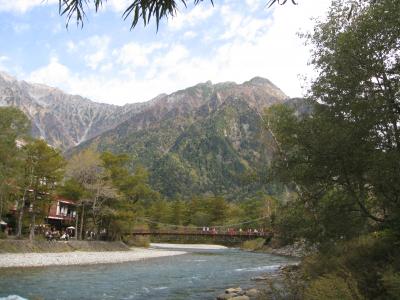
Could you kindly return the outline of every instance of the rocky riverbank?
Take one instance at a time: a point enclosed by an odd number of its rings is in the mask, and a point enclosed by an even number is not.
[[[245,300],[258,299],[261,295],[261,294],[260,290],[253,288],[245,290],[239,287],[235,287],[237,288],[230,288],[226,289],[224,293],[221,294],[215,299],[220,300]]]
[[[251,288],[243,289],[241,287],[227,288],[224,293],[221,294],[216,297],[216,300],[254,300],[279,299],[285,296],[286,292],[285,289],[286,281],[297,275],[299,266],[298,263],[294,263],[286,265],[280,267],[275,271],[263,274],[263,275],[251,278],[254,283]]]
[[[276,255],[288,256],[298,258],[300,258],[308,255],[311,251],[312,250],[307,248],[304,242],[300,241],[298,241],[293,244],[284,246],[282,247],[277,247],[265,246],[260,250],[263,252]]]
[[[42,267],[49,266],[72,265],[104,264],[111,263],[119,263],[153,258],[180,255],[187,253],[182,251],[163,250],[153,249],[133,248],[128,251],[88,252],[77,251],[73,252],[51,253],[14,253],[0,254],[0,268],[25,267]]]

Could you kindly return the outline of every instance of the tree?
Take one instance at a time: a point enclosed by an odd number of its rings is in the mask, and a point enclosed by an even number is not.
[[[310,113],[298,116],[290,107],[280,106],[271,107],[266,116],[269,127],[276,137],[278,152],[275,167],[277,174],[297,192],[307,219],[307,224],[314,230],[310,236],[319,237],[319,242],[350,238],[360,234],[370,226],[375,229],[384,228],[400,231],[400,137],[399,133],[400,115],[400,2],[393,0],[377,1],[374,5],[362,4],[355,6],[350,19],[343,0],[334,2],[327,20],[317,24],[314,33],[307,36],[308,40],[314,47],[312,54],[312,63],[319,75],[312,84],[308,100],[311,107]]]
[[[307,102],[310,109],[296,112],[287,105],[271,107],[266,115],[267,123],[276,138],[277,153],[274,165],[275,173],[299,196],[281,207],[275,227],[290,242],[301,237],[318,247],[314,256],[304,260],[301,269],[305,292],[302,298],[319,299],[343,298],[356,299],[389,299],[396,294],[394,287],[400,275],[398,245],[400,238],[400,148],[399,142],[400,104],[400,2],[396,0],[381,0],[372,5],[367,3],[355,5],[350,17],[343,0],[334,2],[326,20],[319,22],[312,33],[306,36],[313,47],[311,63],[319,74],[312,83]],[[385,284],[390,277],[391,284]]]
[[[60,182],[63,176],[63,169],[65,162],[60,152],[57,150],[47,145],[45,141],[41,140],[34,140],[25,146],[24,145],[25,158],[25,167],[23,187],[23,193],[19,209],[18,230],[18,236],[21,236],[22,230],[22,219],[26,201],[29,201],[30,206],[29,211],[31,216],[30,231],[30,239],[34,239],[34,233],[36,221],[36,216],[40,215],[44,216],[47,212],[58,182]]]
[[[105,204],[104,211],[106,213],[103,224],[108,228],[107,232],[112,233],[113,238],[117,238],[131,230],[134,220],[136,204],[159,199],[159,194],[152,190],[148,182],[149,177],[147,171],[141,167],[137,167],[132,174],[128,170],[127,165],[129,161],[128,157],[124,154],[116,155],[109,152],[105,152],[101,154],[102,166],[104,170],[103,176],[104,180],[109,181],[119,194],[113,198],[109,198]]]
[[[146,169],[140,166],[137,166],[132,175],[126,166],[129,161],[128,155],[123,154],[115,155],[110,152],[103,152],[101,156],[104,168],[109,172],[109,177],[116,188],[133,204],[137,203],[138,201],[153,200],[159,198],[159,194],[157,192],[153,191],[149,184],[149,175]]]
[[[92,150],[88,149],[72,157],[68,162],[66,169],[66,174],[68,179],[72,179],[78,183],[82,187],[83,191],[78,203],[80,207],[80,225],[78,233],[78,238],[83,239],[84,235],[84,229],[86,222],[85,223],[87,212],[85,211],[91,207],[95,207],[95,212],[98,206],[97,197],[100,193],[98,189],[102,188],[101,181],[102,166],[101,165],[100,155]]]
[[[27,138],[30,127],[30,123],[25,114],[16,108],[6,107],[0,107],[0,220],[2,215],[3,211],[12,195],[18,194],[19,190],[18,185],[19,176],[22,171],[22,163],[21,152],[17,146],[17,140],[21,141]]]

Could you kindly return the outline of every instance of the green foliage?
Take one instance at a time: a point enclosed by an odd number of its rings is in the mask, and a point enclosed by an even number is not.
[[[394,272],[391,270],[387,270],[383,275],[382,277],[383,285],[387,291],[388,297],[387,299],[400,299],[400,272]]]
[[[4,207],[5,211],[14,200],[14,195],[18,193],[19,187],[20,176],[23,171],[23,161],[22,152],[17,147],[17,141],[21,141],[27,138],[30,127],[29,119],[18,109],[9,107],[0,107],[0,208],[0,219],[2,216]]]
[[[88,228],[98,233],[102,232],[103,238],[114,240],[118,240],[123,236],[130,233],[134,225],[136,212],[141,210],[141,205],[147,206],[147,201],[159,199],[159,195],[151,189],[148,183],[148,172],[143,168],[137,167],[133,175],[127,168],[130,159],[125,155],[115,155],[109,152],[99,154],[91,150],[86,150],[77,154],[70,159],[67,169],[68,178],[60,189],[61,193],[78,201],[81,208],[81,213],[80,230],[83,236],[83,227]]]
[[[128,200],[135,203],[141,200],[157,199],[160,196],[152,190],[148,183],[149,174],[143,167],[139,166],[135,168],[133,176],[125,166],[129,160],[128,156],[124,154],[115,155],[110,152],[105,152],[101,154],[101,158],[104,168],[107,170],[109,178],[113,184],[126,198]]]
[[[290,201],[280,206],[274,226],[284,244],[292,243],[300,237],[305,239],[311,244],[317,244],[321,247],[330,247],[331,243],[340,240],[349,240],[367,231],[369,227],[366,218],[361,214],[356,205],[348,195],[342,191],[338,190],[327,191],[319,200],[312,203],[312,208],[307,208],[308,202],[300,200]]]
[[[86,192],[84,188],[77,180],[73,178],[68,178],[70,179],[65,180],[63,184],[63,185],[58,188],[58,193],[59,195],[71,200],[78,201],[82,199],[85,195],[85,191]]]
[[[261,238],[258,238],[254,240],[249,240],[244,242],[241,246],[242,249],[247,250],[253,251],[262,249],[265,244],[266,240]]]
[[[337,245],[309,257],[303,261],[302,267],[302,271],[308,281],[316,280],[328,274],[334,274],[342,278],[348,283],[354,280],[357,284],[357,288],[360,294],[369,299],[390,299],[391,295],[396,292],[396,288],[392,285],[400,269],[399,261],[400,257],[396,249],[399,247],[399,237],[390,232],[385,232],[369,234],[347,241],[337,243]],[[352,278],[349,282],[348,278]]]
[[[76,152],[89,148],[95,149],[99,152],[108,151],[117,154],[125,154],[129,156],[129,162],[126,166],[133,173],[138,166],[144,166],[149,171],[149,182],[151,187],[165,197],[172,199],[178,198],[187,200],[195,196],[216,196],[221,195],[231,200],[241,200],[254,197],[259,192],[275,195],[280,195],[284,190],[283,186],[272,177],[268,169],[273,150],[270,134],[266,134],[260,114],[252,106],[247,97],[239,98],[229,98],[221,104],[214,104],[217,91],[226,94],[231,88],[215,85],[203,84],[178,93],[188,98],[188,102],[197,103],[202,106],[177,111],[173,109],[164,115],[156,115],[157,121],[151,125],[139,126],[134,122],[127,122],[77,147]]]
[[[307,101],[312,109],[299,112],[288,106],[272,106],[266,113],[266,124],[275,139],[277,151],[274,163],[274,174],[295,192],[296,197],[283,204],[278,210],[275,229],[287,243],[303,237],[319,251],[304,261],[301,267],[305,289],[304,299],[396,299],[400,257],[398,253],[400,225],[400,132],[398,126],[400,122],[400,56],[400,2],[396,0],[377,1],[373,4],[355,2],[350,13],[346,1],[338,0],[333,3],[327,19],[318,23],[313,33],[307,36],[309,42],[313,45],[312,62],[319,74],[312,84]]]
[[[334,3],[327,21],[318,25],[313,35],[308,38],[314,45],[313,64],[320,71],[320,75],[313,83],[309,98],[312,111],[297,116],[292,108],[283,106],[271,107],[266,114],[267,126],[274,134],[278,150],[274,164],[276,176],[285,182],[297,192],[301,204],[295,205],[288,204],[288,216],[292,207],[293,216],[290,220],[299,225],[299,212],[304,211],[306,228],[296,230],[299,234],[313,242],[324,243],[333,243],[338,240],[349,239],[379,226],[399,228],[400,164],[400,132],[397,128],[400,120],[398,95],[400,90],[397,70],[400,65],[399,57],[391,54],[399,50],[400,28],[399,2],[387,0],[371,5],[361,5],[349,20],[341,0]]]
[[[64,173],[65,161],[59,150],[57,150],[47,145],[46,141],[40,140],[34,140],[23,147],[25,158],[24,168],[25,167],[23,187],[24,192],[21,204],[20,213],[22,214],[26,201],[29,201],[31,218],[30,230],[30,238],[33,239],[34,235],[35,220],[37,216],[40,216],[43,220],[47,213],[55,192],[57,184],[62,180]],[[21,218],[19,221],[19,228],[21,228]]]
[[[351,279],[346,280],[336,275],[332,274],[328,274],[317,279],[311,282],[309,287],[305,291],[304,299],[314,300],[318,300],[322,299],[331,300],[341,299],[346,300],[351,300],[362,299],[361,295],[357,292],[357,285],[355,281]]]

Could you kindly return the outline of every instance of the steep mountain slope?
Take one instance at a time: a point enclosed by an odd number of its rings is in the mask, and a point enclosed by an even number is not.
[[[249,189],[253,193],[268,186],[249,180],[249,177],[264,171],[273,150],[273,144],[268,133],[263,130],[261,114],[266,107],[276,103],[282,103],[288,98],[268,80],[257,77],[242,84],[229,83],[215,84],[208,82],[168,95],[162,95],[148,103],[147,107],[136,113],[132,114],[130,118],[112,129],[78,146],[71,153],[90,147],[102,151],[110,151],[129,154],[134,164],[141,164],[150,169],[152,186],[168,197],[183,197],[200,194],[221,194],[234,198],[249,194]]]
[[[32,132],[34,136],[43,138],[50,144],[63,150],[73,147],[86,140],[112,128],[127,118],[130,113],[142,105],[130,105],[122,107],[106,104],[96,103],[76,95],[71,95],[64,93],[58,89],[38,84],[31,84],[24,81],[18,81],[14,78],[4,73],[0,72],[0,105],[5,106],[15,106],[22,110],[32,121]]]

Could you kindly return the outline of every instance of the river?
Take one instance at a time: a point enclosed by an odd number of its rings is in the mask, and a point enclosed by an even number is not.
[[[292,262],[290,258],[260,253],[247,252],[236,249],[222,249],[218,250],[198,249],[187,249],[187,254],[169,257],[151,259],[127,263],[79,266],[47,267],[43,268],[7,269],[0,271],[0,298],[12,295],[17,295],[23,298],[32,300],[45,299],[141,299],[159,300],[172,299],[170,300],[189,299],[200,300],[213,299],[227,287],[234,286],[246,287],[252,284],[250,278],[268,272],[272,272],[282,265]]]

